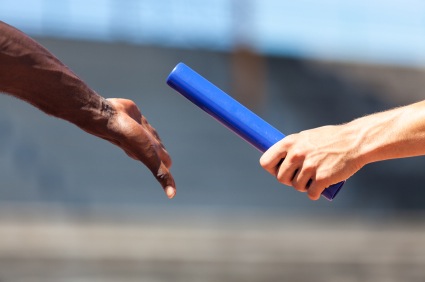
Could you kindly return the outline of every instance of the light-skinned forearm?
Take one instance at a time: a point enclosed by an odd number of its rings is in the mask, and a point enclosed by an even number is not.
[[[358,146],[358,154],[360,162],[364,164],[383,160],[416,156],[425,155],[425,101],[420,102],[367,116],[355,120],[345,125],[353,130],[358,132],[357,142]]]

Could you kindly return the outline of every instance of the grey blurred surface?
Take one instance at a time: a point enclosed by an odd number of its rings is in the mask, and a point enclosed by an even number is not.
[[[172,169],[178,188],[177,197],[170,201],[144,166],[130,159],[113,145],[89,135],[69,123],[47,116],[31,106],[6,95],[0,97],[0,281],[302,281],[425,281],[425,252],[423,248],[425,235],[423,212],[425,206],[423,184],[424,158],[398,160],[368,165],[349,180],[335,201],[309,201],[306,196],[279,184],[258,165],[260,153],[165,85],[165,79],[175,65],[182,60],[224,90],[232,94],[231,54],[194,50],[182,50],[120,44],[106,44],[38,38],[41,42],[104,97],[127,97],[135,101],[161,136],[174,161]],[[362,115],[423,99],[424,70],[295,60],[271,57],[266,59],[266,88],[263,107],[257,113],[286,134],[312,127],[345,122]]]
[[[89,217],[73,216],[58,209],[39,209],[37,214],[28,209],[2,211],[0,222],[0,281],[194,281],[339,281],[385,282],[400,281],[425,281],[425,226],[422,217],[407,215],[394,218],[383,217],[365,218],[361,215],[345,214],[338,216],[320,215],[287,217],[262,211],[242,213],[233,212],[217,213],[202,211],[191,213],[180,209],[169,215],[157,209],[156,217],[149,216],[152,209],[133,212],[129,218],[127,213],[106,211]]]

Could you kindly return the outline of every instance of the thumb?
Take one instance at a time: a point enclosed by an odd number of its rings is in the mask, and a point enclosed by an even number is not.
[[[159,183],[160,183],[164,190],[168,198],[171,199],[175,197],[176,191],[175,182],[173,177],[166,165],[162,162],[159,168],[154,174],[155,177]]]

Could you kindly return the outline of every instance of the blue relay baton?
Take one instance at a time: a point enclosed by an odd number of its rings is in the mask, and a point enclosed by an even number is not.
[[[172,71],[167,79],[167,84],[232,131],[263,153],[276,143],[285,137],[285,135],[220,89],[199,74],[183,63],[179,63]],[[337,194],[346,181],[342,181],[327,188],[322,192],[322,196],[331,201]]]

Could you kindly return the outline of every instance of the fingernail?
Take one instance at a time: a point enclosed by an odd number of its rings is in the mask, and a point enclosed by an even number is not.
[[[167,186],[165,189],[166,194],[169,199],[171,199],[175,196],[176,192],[175,188],[174,188],[171,186]]]

